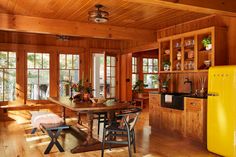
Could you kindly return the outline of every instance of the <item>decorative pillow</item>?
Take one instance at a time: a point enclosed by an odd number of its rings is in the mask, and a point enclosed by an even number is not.
[[[38,111],[40,112],[31,112],[32,116],[31,119],[31,123],[34,128],[40,128],[40,124],[61,124],[63,123],[63,119],[61,118],[57,115],[53,113],[47,112],[42,112]]]

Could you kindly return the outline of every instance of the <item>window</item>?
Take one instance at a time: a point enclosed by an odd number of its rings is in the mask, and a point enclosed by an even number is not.
[[[154,58],[143,58],[143,72],[144,80],[144,84],[145,84],[149,85],[145,88],[155,89],[153,88],[159,88],[158,75],[158,59]]]
[[[15,94],[16,76],[16,53],[14,52],[0,51],[0,101],[11,101],[15,100],[16,96]]]
[[[60,96],[68,96],[70,93],[70,88],[68,82],[69,81],[73,81],[71,82],[77,83],[79,80],[79,59],[79,55],[71,54],[60,54],[59,58],[60,64]]]
[[[138,75],[138,71],[137,68],[138,70],[137,61],[137,57],[132,57],[132,85],[133,87],[138,80],[139,79]]]
[[[115,98],[116,94],[116,66],[116,57],[112,56],[106,56],[106,98]]]
[[[30,52],[28,53],[27,54],[27,75],[28,73],[27,82],[27,98],[30,100],[46,100],[49,95],[49,76],[50,78],[49,69],[49,59],[50,61],[49,54],[47,53],[36,53]]]

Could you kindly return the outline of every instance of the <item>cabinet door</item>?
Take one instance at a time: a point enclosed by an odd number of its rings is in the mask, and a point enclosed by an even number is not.
[[[148,106],[152,106],[153,104],[153,107],[158,106],[160,106],[160,94],[149,94],[149,103],[150,105]]]
[[[189,137],[190,137],[195,140],[204,143],[205,141],[206,130],[205,132],[206,119],[203,117],[206,117],[205,109],[204,109],[206,105],[204,100],[200,99],[187,98],[186,101],[186,136]]]
[[[149,123],[153,130],[154,129],[159,129],[160,127],[160,106],[159,108],[160,104],[160,95],[158,94],[149,94]]]
[[[159,107],[155,107],[157,108],[154,108],[151,115],[150,116],[150,124],[152,128],[152,129],[157,130],[155,129],[160,129],[160,122],[161,118],[160,120],[161,112],[161,108]]]
[[[183,111],[173,110],[175,109],[162,108],[160,118],[160,126],[162,130],[169,131],[175,134],[178,134],[183,135],[184,133],[184,113]]]
[[[186,136],[190,137],[196,140],[200,141],[204,140],[202,139],[203,135],[202,116],[200,111],[187,111],[186,114]]]

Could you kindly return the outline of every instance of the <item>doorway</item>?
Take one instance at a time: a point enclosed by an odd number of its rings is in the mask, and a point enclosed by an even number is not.
[[[116,98],[116,56],[108,55],[101,53],[93,53],[93,83],[94,93],[93,93],[95,97]]]

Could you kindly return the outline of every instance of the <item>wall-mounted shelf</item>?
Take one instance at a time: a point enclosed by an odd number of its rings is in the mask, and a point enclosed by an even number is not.
[[[160,60],[159,65],[159,69],[160,73],[170,73],[191,72],[208,72],[209,67],[217,65],[227,65],[227,56],[225,52],[227,51],[227,46],[224,41],[226,37],[226,29],[217,27],[212,27],[190,32],[185,33],[167,37],[158,40],[159,46],[159,56]],[[206,50],[202,41],[209,37],[211,38],[212,47],[210,49]],[[167,62],[170,62],[170,69],[166,70],[163,65]],[[168,55],[166,52],[169,50]]]

